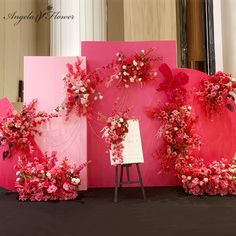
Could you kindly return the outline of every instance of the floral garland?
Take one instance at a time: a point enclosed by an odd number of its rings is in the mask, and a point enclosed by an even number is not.
[[[162,126],[159,131],[159,135],[164,139],[165,144],[163,148],[156,151],[155,155],[161,159],[162,165],[164,169],[169,169],[175,167],[176,162],[176,158],[184,157],[192,154],[195,150],[199,150],[201,144],[199,136],[194,133],[193,127],[197,119],[191,115],[191,106],[181,105],[183,106],[176,106],[173,104],[168,104],[163,108],[153,111],[152,117],[156,117],[162,122]]]
[[[176,83],[176,86],[170,87],[161,85],[158,91],[163,89],[167,96],[168,102],[164,108],[151,109],[149,112],[152,118],[160,119],[162,126],[159,132],[164,141],[164,145],[161,151],[155,153],[160,159],[164,168],[166,169],[173,168],[175,169],[178,177],[181,181],[184,188],[187,193],[197,195],[202,195],[205,193],[210,195],[214,195],[218,194],[223,195],[231,194],[236,195],[236,160],[234,160],[230,163],[226,163],[226,160],[216,161],[206,165],[201,157],[199,157],[197,153],[201,144],[199,136],[194,133],[194,126],[197,120],[191,112],[191,107],[186,105],[185,106],[187,94],[178,91],[184,91],[181,85],[186,83]],[[180,78],[184,78],[188,75],[180,76],[177,74],[174,78],[170,69],[167,65],[163,65],[160,69],[166,80],[175,80]],[[168,95],[172,92],[180,95],[176,97],[170,96]],[[221,71],[212,77],[216,77],[224,75]],[[223,109],[222,104],[217,108]],[[215,112],[219,112],[219,109],[214,109]],[[184,81],[188,81],[185,78]]]
[[[66,118],[68,119],[71,112],[75,110],[78,116],[90,116],[92,109],[92,105],[96,100],[103,99],[103,95],[95,89],[100,81],[100,79],[98,74],[96,70],[92,73],[86,73],[86,70],[81,68],[82,61],[78,57],[74,66],[71,64],[67,64],[68,72],[63,80],[64,80],[66,91],[66,96],[65,100],[62,105],[56,108],[56,111],[66,111]]]
[[[206,114],[210,117],[211,117],[216,113],[218,113],[223,110],[221,108],[226,106],[229,110],[233,111],[234,109],[234,101],[233,103],[234,98],[231,94],[231,93],[236,91],[236,82],[232,81],[232,79],[231,75],[221,72],[219,72],[209,78],[203,78],[200,83],[200,88],[196,93],[197,96],[199,100],[202,104],[205,109]]]
[[[19,200],[26,201],[26,200],[35,201],[62,200],[67,200],[74,199],[78,196],[78,192],[81,182],[80,175],[80,171],[89,163],[85,163],[79,166],[73,165],[69,165],[66,157],[61,164],[57,165],[57,155],[55,151],[51,155],[45,154],[42,161],[39,161],[36,157],[32,162],[25,159],[19,159],[16,168],[17,172],[16,173],[16,189],[19,194]]]
[[[128,118],[129,120],[128,114],[128,110],[120,112],[118,112],[114,110],[111,116],[107,118],[106,119],[106,126],[102,129],[103,135],[102,137],[106,140],[105,141],[108,145],[109,150],[111,151],[112,159],[115,164],[122,164],[123,162],[123,151],[124,147],[122,143],[124,140],[128,131]]]
[[[119,52],[116,54],[117,58],[111,65],[110,67],[112,68],[114,72],[110,77],[110,79],[108,83],[109,84],[114,80],[118,80],[119,82],[119,86],[123,87],[128,88],[133,84],[137,83],[142,85],[148,82],[157,78],[157,74],[155,66],[155,62],[159,61],[161,58],[152,56],[151,53],[154,49],[150,49],[146,51],[142,49],[140,52],[130,56],[124,55],[123,53]]]
[[[5,118],[0,118],[0,146],[3,146],[5,150],[3,153],[3,159],[11,158],[12,151],[21,150],[25,153],[32,153],[34,150],[34,137],[37,135],[41,135],[41,131],[38,131],[38,127],[44,123],[48,122],[52,118],[58,116],[54,114],[48,114],[44,112],[36,112],[37,100],[33,100],[29,105],[24,104],[22,109],[19,113],[10,111]]]

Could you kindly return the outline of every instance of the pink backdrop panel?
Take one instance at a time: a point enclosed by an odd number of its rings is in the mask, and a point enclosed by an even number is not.
[[[230,112],[226,107],[221,114],[215,114],[210,120],[206,115],[201,105],[198,101],[194,94],[199,89],[199,83],[201,79],[209,77],[208,75],[199,71],[194,70],[190,69],[175,69],[172,73],[176,74],[181,71],[189,75],[190,80],[186,87],[189,93],[189,104],[193,107],[193,111],[198,118],[196,126],[196,133],[201,136],[202,146],[199,155],[204,158],[205,162],[207,163],[224,158],[230,161],[233,157],[236,150],[236,109],[234,112]]]
[[[99,111],[100,112],[108,116],[111,112],[112,106],[118,96],[120,97],[119,108],[122,109],[133,106],[130,115],[139,118],[144,157],[144,164],[140,164],[145,186],[169,186],[177,184],[176,179],[173,173],[164,174],[162,173],[158,175],[160,169],[160,165],[157,160],[153,158],[153,152],[161,143],[156,134],[159,126],[158,122],[153,121],[148,118],[145,111],[145,108],[155,106],[158,101],[162,101],[166,100],[162,94],[157,94],[156,89],[160,81],[159,79],[142,87],[137,86],[127,89],[114,86],[107,88],[101,85],[100,90],[105,98],[94,107],[94,119]],[[132,54],[143,49],[156,48],[156,49],[153,53],[154,55],[163,57],[163,62],[167,63],[174,68],[176,67],[176,46],[175,41],[154,41],[150,42],[82,42],[82,55],[87,57],[88,63],[87,68],[89,72],[97,68],[106,65],[116,58],[116,52],[122,52]],[[88,170],[89,187],[114,187],[114,167],[111,166],[109,156],[107,152],[107,146],[101,138],[101,130],[105,124],[95,119],[88,120],[88,159],[93,161]],[[135,177],[135,172],[130,173]],[[160,79],[162,77],[158,71]]]
[[[26,103],[30,102],[33,99],[38,99],[38,109],[49,113],[53,112],[56,107],[62,103],[65,97],[63,77],[67,72],[66,64],[69,63],[74,64],[76,57],[24,57],[24,98]],[[71,164],[72,163],[81,164],[87,161],[87,123],[86,118],[79,118],[74,115],[66,122],[63,117],[54,118],[42,128],[43,135],[36,138],[36,141],[42,151],[45,152],[57,151],[59,159],[60,160],[67,156]],[[87,190],[87,171],[85,168],[81,173],[81,182],[82,180],[81,190]],[[85,57],[83,58],[84,62],[84,69],[86,65]]]
[[[4,160],[2,159],[3,151],[3,147],[0,147],[0,186],[9,190],[14,190],[14,188],[16,177],[16,172],[14,168],[15,165],[17,161],[17,157],[16,156],[12,156],[10,159]],[[4,98],[0,100],[0,116],[1,118],[6,117],[8,111],[13,111],[14,109],[12,105],[8,99],[6,98]]]

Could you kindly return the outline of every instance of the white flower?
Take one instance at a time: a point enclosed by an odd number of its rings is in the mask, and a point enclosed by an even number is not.
[[[78,178],[72,178],[71,181],[73,184],[79,184],[80,183],[80,179]]]
[[[125,69],[126,69],[126,65],[123,65],[122,68]]]
[[[79,92],[78,88],[76,91],[75,89],[75,93],[79,93]]]
[[[51,178],[51,173],[49,172],[47,172],[46,175],[50,180]]]
[[[81,87],[80,90],[81,92],[85,92],[87,90],[83,87]]]
[[[16,176],[19,176],[20,175],[20,171],[17,171],[16,174]]]
[[[202,181],[200,181],[199,185],[202,186],[203,186],[204,182]]]
[[[145,65],[144,64],[142,61],[140,64],[141,67]]]
[[[123,73],[123,75],[129,75],[129,72],[128,74],[125,70]]]
[[[75,90],[78,88],[76,86],[72,86],[72,89]]]
[[[117,57],[121,55],[120,54],[118,51],[116,54]]]
[[[119,122],[122,122],[120,123],[124,122],[123,118],[119,118]]]
[[[134,82],[135,79],[132,77],[130,77],[130,82]]]
[[[121,125],[122,124],[118,123],[118,127],[121,127]]]
[[[99,99],[102,100],[103,98],[103,96],[101,95],[99,95]]]
[[[191,176],[188,176],[187,179],[190,180],[191,180]]]
[[[119,79],[119,75],[116,75],[115,78],[118,79]]]
[[[83,98],[81,98],[81,104],[83,105],[87,103],[87,100]]]
[[[179,129],[176,127],[173,129],[176,131]]]
[[[142,78],[138,78],[139,81],[142,81]]]
[[[205,177],[203,180],[206,184],[208,182],[208,178]]]
[[[139,64],[134,60],[133,61],[133,65],[136,66]]]
[[[22,178],[17,178],[16,180],[18,183],[21,179]]]
[[[188,106],[188,110],[191,110],[193,108],[190,106]]]
[[[145,51],[144,48],[143,50],[142,48],[141,53],[143,53],[144,55]]]

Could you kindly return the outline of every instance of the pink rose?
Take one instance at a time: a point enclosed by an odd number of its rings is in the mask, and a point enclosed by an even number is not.
[[[48,193],[55,193],[57,191],[57,187],[54,185],[50,185],[48,189],[47,190]]]

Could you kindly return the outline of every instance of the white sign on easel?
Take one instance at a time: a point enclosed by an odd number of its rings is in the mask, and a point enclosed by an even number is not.
[[[123,144],[124,147],[123,152],[123,164],[143,163],[144,162],[142,146],[141,139],[140,131],[139,122],[138,120],[128,120],[128,126],[129,131],[126,135],[125,139],[122,144]],[[116,165],[117,163],[112,160],[112,155],[110,151],[110,157],[111,165]]]

